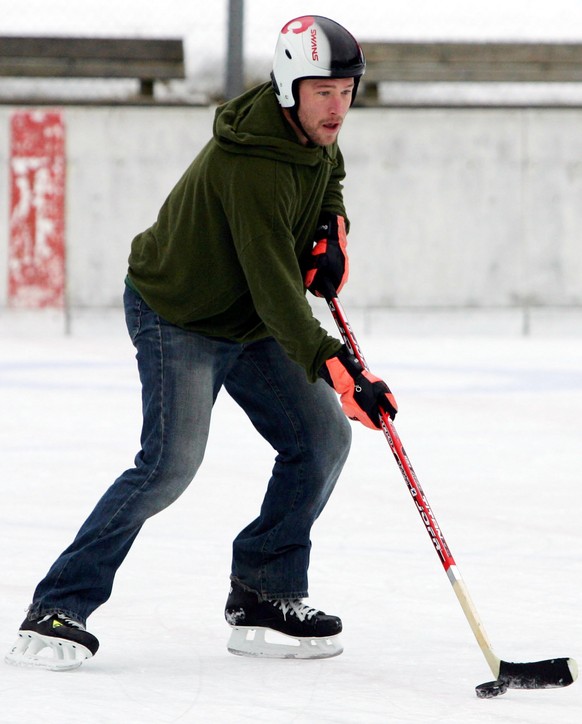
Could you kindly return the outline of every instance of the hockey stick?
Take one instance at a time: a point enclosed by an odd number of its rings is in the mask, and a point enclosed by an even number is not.
[[[506,692],[507,688],[532,689],[564,687],[573,683],[578,674],[576,661],[571,658],[559,658],[527,663],[514,663],[503,661],[495,654],[461,575],[414,470],[397,433],[393,422],[387,413],[381,412],[381,427],[406,483],[421,518],[476,639],[495,678],[493,682],[487,682],[476,687],[477,697],[490,698]],[[327,296],[326,300],[346,347],[356,356],[365,369],[369,369],[340,302],[337,296]]]

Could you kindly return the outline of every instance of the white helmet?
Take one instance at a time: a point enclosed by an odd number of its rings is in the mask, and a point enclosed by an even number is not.
[[[355,98],[360,78],[365,72],[365,59],[361,48],[353,36],[344,28],[333,20],[320,16],[301,16],[288,22],[281,30],[276,47],[271,78],[280,105],[284,108],[298,108],[298,99],[297,84],[301,79],[322,77],[341,78],[354,78],[353,102]]]

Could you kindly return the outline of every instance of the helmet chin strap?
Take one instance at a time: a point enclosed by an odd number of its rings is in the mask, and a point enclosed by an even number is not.
[[[298,109],[298,101],[296,101],[295,105],[288,109],[293,120],[293,121],[303,135],[307,138],[308,142],[314,145],[318,145],[311,138],[303,126],[299,118]]]
[[[293,122],[297,128],[304,136],[309,141],[307,142],[317,145],[310,137],[303,126],[299,118],[298,111],[299,105],[298,88],[295,81],[292,93],[295,102],[293,106],[289,107],[284,107],[283,109],[288,112]],[[271,72],[271,81],[276,94],[279,94],[278,86],[273,72]]]
[[[300,131],[312,145],[318,145],[309,135],[303,126],[299,118],[299,113],[300,97],[299,86],[302,79],[298,79],[293,82],[292,89],[292,94],[294,101],[294,105],[288,109],[294,122]]]

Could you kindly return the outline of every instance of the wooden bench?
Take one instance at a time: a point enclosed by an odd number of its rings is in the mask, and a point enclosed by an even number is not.
[[[181,39],[128,38],[32,37],[0,36],[0,76],[26,78],[106,78],[110,79],[139,78],[141,97],[153,98],[155,80],[183,79],[185,75],[183,43]]]
[[[582,81],[582,43],[453,42],[361,42],[367,61],[366,72],[362,80],[364,101],[373,102],[378,100],[378,84],[383,82],[424,83],[447,82],[490,82],[494,83],[519,82],[549,83]]]

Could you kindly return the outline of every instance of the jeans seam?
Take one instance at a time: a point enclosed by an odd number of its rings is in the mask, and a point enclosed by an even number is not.
[[[249,360],[268,385],[276,396],[279,403],[293,429],[298,450],[304,454],[305,450],[301,437],[298,431],[299,426],[290,414],[285,404],[279,387],[268,374],[266,374],[260,366],[256,364],[251,354]],[[293,502],[290,509],[293,513],[297,508],[297,500],[300,499],[305,485],[305,466],[303,463],[299,469],[298,479],[295,488]],[[280,521],[270,532],[261,547],[261,553],[270,552],[270,544],[281,528],[283,521]]]
[[[160,371],[160,387],[159,398],[161,437],[159,454],[155,466],[148,477],[144,480],[141,486],[130,496],[125,501],[123,505],[119,507],[111,517],[107,523],[99,532],[96,540],[100,540],[110,527],[118,516],[138,495],[142,494],[145,489],[157,475],[162,461],[166,444],[165,408],[164,389],[164,358],[161,326],[159,317],[156,314],[156,326],[158,334],[158,344]]]
[[[158,337],[160,360],[160,374],[161,378],[159,403],[160,407],[161,426],[162,428],[160,449],[157,461],[155,466],[148,477],[136,491],[124,501],[124,504],[117,509],[101,529],[95,539],[97,541],[101,540],[119,515],[138,495],[140,495],[156,476],[159,470],[165,447],[165,428],[164,405],[163,380],[163,348],[160,318],[156,316],[156,324],[158,332]],[[55,581],[55,587],[57,586],[68,567],[70,561],[67,561],[59,573]],[[141,300],[139,304],[141,317]]]

